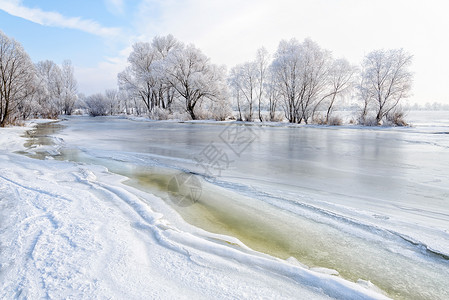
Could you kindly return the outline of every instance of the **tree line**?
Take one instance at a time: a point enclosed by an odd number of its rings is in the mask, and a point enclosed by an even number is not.
[[[62,114],[71,114],[77,99],[77,85],[74,75],[73,66],[69,60],[64,61],[60,67],[52,61],[41,61],[34,65],[29,56],[20,44],[0,31],[0,128],[8,124],[13,124],[31,117],[56,118]]]
[[[171,35],[155,37],[151,42],[138,42],[133,45],[126,68],[118,74],[118,88],[88,96],[78,95],[71,62],[66,60],[60,67],[49,60],[33,64],[19,43],[0,32],[0,126],[33,116],[56,117],[60,114],[71,114],[75,109],[88,112],[91,116],[124,114],[145,115],[155,119],[179,118],[186,119],[214,119],[218,120],[233,119],[244,121],[286,121],[294,123],[339,125],[343,122],[335,112],[338,107],[348,101],[357,101],[359,109],[355,114],[355,122],[365,125],[395,124],[405,125],[401,104],[410,94],[413,78],[410,68],[412,56],[401,49],[371,51],[359,66],[353,65],[343,58],[334,58],[331,52],[322,48],[315,42],[308,38],[301,42],[295,39],[281,41],[275,53],[270,55],[265,48],[259,48],[253,60],[232,67],[228,72],[225,67],[216,65],[199,49],[193,45],[185,45]]]

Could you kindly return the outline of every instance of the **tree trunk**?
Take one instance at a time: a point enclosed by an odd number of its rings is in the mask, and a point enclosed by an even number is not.
[[[329,117],[334,103],[335,102],[336,94],[334,94],[332,99],[329,105],[326,115],[326,123],[327,125],[329,121]]]
[[[1,120],[0,125],[0,127],[5,127],[7,120],[8,116],[9,102],[8,100],[5,100],[5,105],[3,113],[4,114],[0,116]]]
[[[194,113],[193,108],[189,107],[188,110],[189,113],[192,119],[192,120],[196,120],[196,117]]]
[[[187,111],[190,115],[192,119],[192,120],[196,120],[196,117],[194,113],[195,102],[194,101],[192,105],[192,101],[188,98],[186,100],[186,105]]]
[[[382,108],[380,108],[376,116],[376,119],[377,125],[380,125],[380,123],[383,117]]]
[[[243,121],[241,111],[240,105],[240,101],[238,97],[237,101],[239,114],[239,120],[237,121]]]

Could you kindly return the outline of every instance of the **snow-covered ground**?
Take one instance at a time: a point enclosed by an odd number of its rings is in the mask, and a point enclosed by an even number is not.
[[[184,222],[157,197],[123,184],[124,177],[109,172],[105,167],[88,164],[49,159],[37,160],[14,152],[24,150],[24,138],[19,136],[28,128],[1,128],[0,133],[0,298],[5,299],[68,299],[152,299],[183,298],[187,299],[298,298],[320,299],[329,297],[351,299],[384,298],[370,282],[362,281],[356,284],[326,273],[333,273],[325,269],[310,270],[293,259],[286,261],[250,250],[239,241],[230,237],[207,233]],[[161,208],[166,214],[162,214],[154,208]]]
[[[214,122],[145,122],[120,118],[71,118],[42,132],[52,138],[36,138],[23,146],[24,138],[19,137],[24,128],[0,129],[0,193],[2,209],[0,225],[0,277],[2,296],[9,298],[27,293],[31,299],[39,296],[89,298],[177,298],[181,297],[230,298],[381,298],[385,292],[393,298],[442,299],[449,297],[449,142],[447,138],[449,116],[447,112],[413,112],[408,116],[413,128],[385,128],[293,126],[277,123],[252,126]],[[198,174],[202,193],[195,205],[176,206],[167,192],[168,184],[181,170]],[[38,160],[13,153],[21,149]],[[206,162],[214,154],[218,161]],[[242,139],[233,139],[239,131]]]

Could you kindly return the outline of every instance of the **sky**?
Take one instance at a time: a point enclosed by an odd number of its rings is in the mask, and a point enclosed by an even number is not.
[[[25,0],[0,0],[0,30],[21,43],[34,62],[48,59],[60,64],[65,59],[70,59],[74,66],[79,91],[88,95],[117,87],[117,74],[125,68],[133,43],[140,41],[151,42],[154,36],[171,34],[186,44],[192,43],[199,48],[216,64],[226,65],[229,69],[235,65],[253,59],[258,48],[263,46],[273,54],[281,40],[295,38],[301,41],[308,37],[315,41],[322,47],[331,51],[336,58],[342,57],[359,66],[365,55],[374,50],[401,48],[414,56],[412,70],[414,74],[413,95],[409,100],[413,103],[439,102],[449,104],[449,93],[446,88],[449,83],[449,20],[447,16],[449,1],[445,0],[130,0],[43,0],[39,1]]]

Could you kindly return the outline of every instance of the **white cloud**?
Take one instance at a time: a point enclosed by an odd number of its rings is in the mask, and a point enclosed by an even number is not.
[[[124,4],[125,4],[123,0],[104,0],[104,2],[109,12],[116,15],[120,15],[124,13]]]
[[[112,58],[100,63],[94,67],[79,67],[75,66],[75,76],[78,82],[78,90],[88,95],[96,93],[102,92],[107,89],[117,89],[117,74],[125,69],[126,65],[126,59],[118,57],[116,58]]]
[[[103,37],[114,37],[120,34],[120,29],[102,26],[98,23],[96,21],[84,19],[77,17],[67,17],[55,12],[47,12],[37,8],[30,8],[23,6],[20,0],[0,0],[0,9],[11,15],[22,18],[35,23],[46,26],[48,26],[75,29]]]

